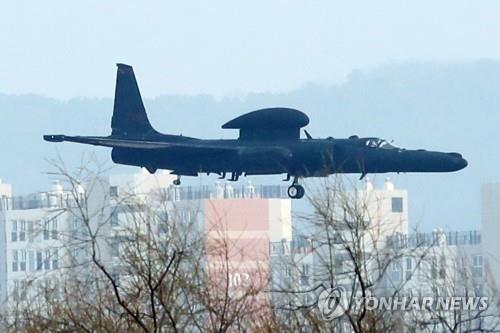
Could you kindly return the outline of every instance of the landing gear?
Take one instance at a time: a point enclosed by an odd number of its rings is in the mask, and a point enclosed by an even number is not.
[[[173,185],[178,186],[181,184],[181,177],[179,174],[176,179],[173,181]]]
[[[303,197],[305,193],[305,192],[304,188],[300,185],[296,184],[298,185],[292,185],[288,188],[287,192],[289,197],[293,199],[299,199]]]
[[[151,165],[146,165],[145,167],[150,174],[154,174],[157,170],[157,168]]]
[[[303,186],[299,185],[298,182],[298,178],[299,177],[295,176],[291,186],[288,188],[287,193],[290,198],[295,199],[299,199],[303,197],[305,193]],[[290,175],[287,175],[287,180],[291,179],[290,178]]]
[[[230,181],[234,182],[238,181],[239,177],[243,173],[234,171],[235,172],[231,172],[231,175],[229,179],[227,180]],[[219,175],[218,179],[225,179],[226,175],[226,172],[220,172]]]
[[[234,182],[238,181],[239,177],[242,174],[239,172],[232,172],[231,175],[231,179],[230,177],[229,181],[234,181]]]

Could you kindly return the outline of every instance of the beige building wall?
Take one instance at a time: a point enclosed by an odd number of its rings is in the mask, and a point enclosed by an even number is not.
[[[229,277],[230,290],[236,293],[251,288],[262,289],[267,287],[270,262],[269,255],[270,241],[291,240],[292,233],[291,222],[291,204],[289,199],[269,199],[252,198],[248,199],[213,199],[204,201],[203,215],[205,231],[205,246],[207,250],[207,264],[210,270],[210,275],[215,279]]]

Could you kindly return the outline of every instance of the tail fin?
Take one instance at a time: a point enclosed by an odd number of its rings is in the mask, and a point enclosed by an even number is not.
[[[131,66],[123,64],[118,64],[113,114],[111,123],[112,131],[112,136],[145,136],[157,133],[151,125],[148,119],[133,70]]]

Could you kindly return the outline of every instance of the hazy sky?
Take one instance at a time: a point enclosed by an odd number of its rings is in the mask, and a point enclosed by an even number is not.
[[[443,62],[482,58],[500,59],[500,1],[320,1],[154,1],[3,1],[0,5],[0,93],[32,93],[61,98],[80,96],[113,96],[116,62],[126,62],[135,66],[145,97],[168,93],[194,94],[206,93],[218,96],[244,94],[248,92],[285,91],[310,81],[335,82],[342,79],[354,68],[365,68],[394,61],[415,60],[435,60]]]

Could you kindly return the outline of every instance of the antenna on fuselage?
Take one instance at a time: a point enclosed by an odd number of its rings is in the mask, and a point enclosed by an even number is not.
[[[304,129],[305,134],[307,138],[308,139],[312,139],[312,137],[307,130]]]

